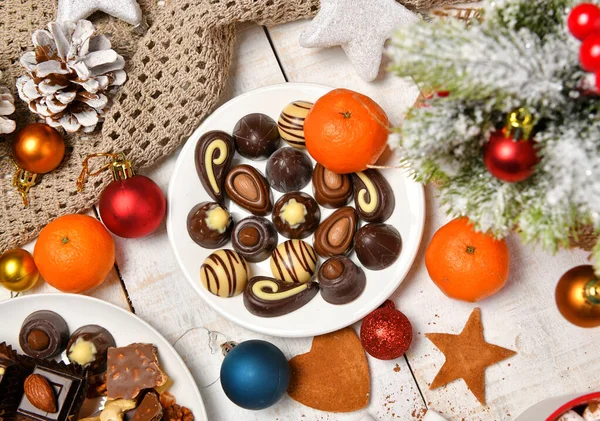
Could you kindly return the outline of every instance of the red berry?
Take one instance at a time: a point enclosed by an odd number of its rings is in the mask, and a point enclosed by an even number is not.
[[[580,59],[581,67],[585,70],[589,72],[594,72],[600,70],[600,33],[594,33],[586,38],[583,42],[581,46],[580,53]]]
[[[568,18],[568,27],[573,36],[582,41],[591,34],[600,32],[600,8],[594,4],[588,3],[583,3],[573,8],[573,9]]]

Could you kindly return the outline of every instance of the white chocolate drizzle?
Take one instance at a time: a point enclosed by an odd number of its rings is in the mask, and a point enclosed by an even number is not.
[[[378,193],[377,189],[374,184],[367,175],[362,172],[357,172],[356,174],[361,180],[364,184],[366,188],[361,189],[358,194],[358,203],[360,207],[364,212],[368,214],[372,213],[376,210],[379,205],[378,200]],[[365,199],[367,192],[369,195],[369,201]]]
[[[255,282],[252,287],[252,293],[257,297],[262,300],[267,301],[276,301],[283,300],[298,294],[302,292],[308,288],[308,284],[302,284],[292,288],[286,291],[279,292],[279,285],[275,282],[271,280],[260,280],[262,281]],[[265,291],[265,289],[271,290],[269,292]]]
[[[205,166],[207,174],[211,187],[216,194],[220,194],[220,189],[214,173],[214,166],[223,164],[227,158],[228,154],[228,149],[227,145],[225,141],[221,139],[215,139],[208,146],[206,150],[204,158],[205,162]],[[219,157],[214,159],[212,158],[215,150],[219,150]]]

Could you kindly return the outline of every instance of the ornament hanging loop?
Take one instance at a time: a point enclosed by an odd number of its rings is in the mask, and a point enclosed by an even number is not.
[[[505,128],[505,135],[507,138],[511,138],[515,140],[528,140],[531,136],[534,127],[533,116],[526,108],[519,108],[512,111],[508,116]]]
[[[13,179],[13,185],[21,196],[22,198],[24,207],[28,207],[29,205],[28,195],[29,191],[37,182],[38,174],[27,171],[21,168],[13,161],[16,170]]]
[[[110,170],[115,181],[121,181],[133,177],[135,174],[132,164],[125,156],[123,152],[119,152],[117,153],[96,153],[88,155],[84,160],[82,164],[83,168],[81,173],[77,180],[77,188],[78,192],[82,192],[86,181],[86,177],[96,176],[107,170]],[[89,161],[93,158],[100,158],[103,157],[107,157],[112,158],[112,161],[102,166],[97,171],[90,172],[89,167]]]

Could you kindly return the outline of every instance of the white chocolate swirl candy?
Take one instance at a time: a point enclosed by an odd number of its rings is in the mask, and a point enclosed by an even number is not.
[[[197,173],[207,193],[217,202],[222,204],[224,200],[224,185],[226,176],[234,156],[235,151],[235,147],[233,139],[229,134],[221,131],[211,131],[204,134],[199,140],[196,146],[195,153],[195,161]]]
[[[305,283],[310,281],[316,271],[318,257],[313,247],[304,241],[294,239],[280,243],[273,253],[270,260],[270,264],[271,270],[275,278],[285,282],[294,283]]]
[[[319,290],[319,285],[315,282],[311,282],[299,284],[288,283],[280,280],[262,276],[251,278],[244,292],[244,304],[251,313],[263,317],[274,317],[289,313],[296,310],[312,300]]]
[[[381,173],[374,169],[368,169],[362,172],[353,173],[354,196],[355,206],[359,218],[367,222],[385,222],[392,214],[395,207],[395,200],[393,190],[387,181]]]
[[[306,101],[295,101],[285,106],[278,119],[278,128],[281,138],[288,143],[292,147],[300,149],[305,147],[304,123],[307,116],[314,104]]]
[[[234,251],[226,249],[222,249],[213,253],[205,260],[200,269],[201,282],[206,289],[213,294],[222,297],[232,297],[241,293],[244,289],[248,280],[249,274],[249,269],[247,263],[244,258]]]

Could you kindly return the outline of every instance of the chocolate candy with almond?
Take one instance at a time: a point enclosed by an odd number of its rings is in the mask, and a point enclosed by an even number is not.
[[[253,214],[259,216],[266,216],[271,212],[273,205],[272,193],[269,184],[263,175],[255,168],[249,165],[243,164],[231,169],[227,175],[225,185],[226,193],[232,201]]]
[[[346,205],[350,200],[353,194],[352,177],[348,174],[339,175],[329,170],[317,163],[314,169],[312,178],[313,188],[313,193],[316,201],[322,206],[328,208],[338,208]]]
[[[315,233],[313,246],[317,253],[321,256],[325,258],[338,255],[346,255],[350,253],[353,247],[354,241],[354,236],[359,226],[359,222],[357,214],[354,208],[350,207],[343,207],[334,212],[324,221],[320,224]]]

